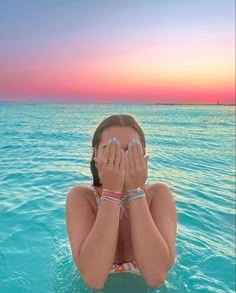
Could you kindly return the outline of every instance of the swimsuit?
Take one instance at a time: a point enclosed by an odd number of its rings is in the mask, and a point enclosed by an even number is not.
[[[111,269],[109,273],[121,273],[126,272],[141,275],[141,273],[135,261],[130,261],[132,262],[125,262],[121,264],[113,264]],[[98,209],[101,203],[101,200],[94,186],[91,186],[94,193],[97,205],[97,207]]]

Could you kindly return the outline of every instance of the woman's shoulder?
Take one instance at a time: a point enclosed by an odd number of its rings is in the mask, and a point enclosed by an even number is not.
[[[167,184],[163,182],[152,182],[154,183],[146,184],[145,183],[144,190],[145,192],[148,196],[152,198],[154,195],[158,193],[159,194],[161,190],[166,189],[168,189],[169,188]]]
[[[168,187],[168,185],[166,183],[162,182],[152,182],[154,183],[146,184],[145,183],[144,190],[148,190],[149,191],[153,190],[157,188],[164,187],[162,186]]]
[[[82,184],[78,184],[72,187],[71,187],[70,191],[73,191],[75,193],[82,193],[88,195],[93,193],[93,189],[92,185],[86,184],[80,183]]]
[[[82,184],[78,184],[72,187],[71,188],[69,193],[67,194],[71,193],[75,195],[74,196],[78,198],[78,197],[83,196],[83,197],[94,210],[95,210],[94,195],[93,187],[91,185],[80,183]]]

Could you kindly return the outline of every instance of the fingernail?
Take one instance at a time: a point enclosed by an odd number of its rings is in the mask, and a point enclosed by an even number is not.
[[[133,144],[136,144],[136,139],[133,138],[132,141]]]
[[[141,143],[136,139],[136,143],[139,144]]]
[[[130,148],[132,146],[132,142],[130,142],[129,144]]]
[[[121,153],[124,153],[124,151],[125,150],[121,149]]]
[[[108,142],[110,145],[112,143],[112,139],[111,138]]]
[[[119,144],[119,142],[117,138],[115,136],[113,139],[114,142],[115,140],[116,144]]]
[[[128,154],[128,150],[126,150],[125,153]]]

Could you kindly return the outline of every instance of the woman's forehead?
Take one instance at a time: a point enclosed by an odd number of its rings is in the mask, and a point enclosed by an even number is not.
[[[104,130],[101,137],[101,142],[103,143],[107,143],[107,141],[111,138],[115,137],[119,140],[125,141],[130,140],[133,138],[140,139],[139,136],[139,134],[133,128],[129,127],[111,127],[109,128]]]

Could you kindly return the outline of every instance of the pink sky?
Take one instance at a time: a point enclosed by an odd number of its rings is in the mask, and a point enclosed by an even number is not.
[[[234,103],[235,93],[235,53],[233,31],[211,29],[211,25],[204,29],[201,23],[192,23],[189,19],[189,28],[187,22],[179,27],[170,26],[158,29],[154,26],[148,26],[145,31],[141,26],[136,29],[129,27],[122,32],[117,29],[117,23],[109,24],[108,20],[103,26],[104,34],[96,32],[96,24],[90,24],[87,34],[75,31],[70,34],[70,27],[61,34],[57,33],[44,41],[42,32],[39,38],[35,37],[27,38],[13,42],[7,39],[6,45],[0,53],[0,100],[37,100],[58,99],[67,101],[116,102],[165,103],[218,103]],[[156,24],[158,28],[158,20]]]

